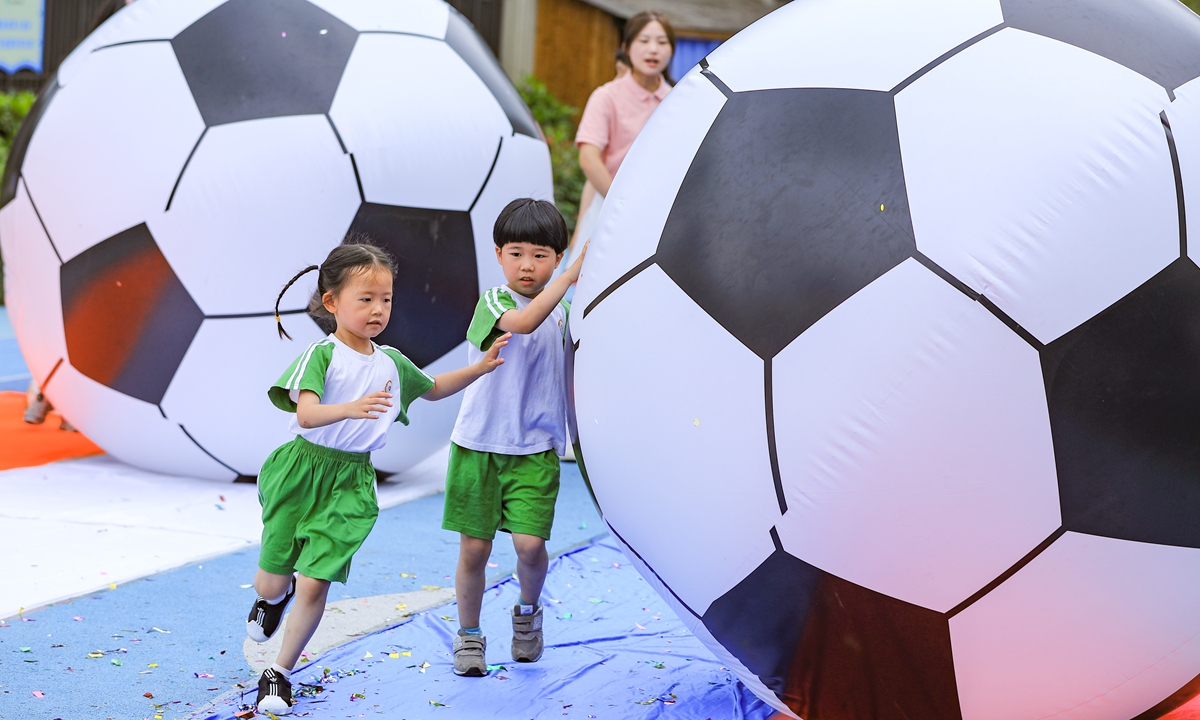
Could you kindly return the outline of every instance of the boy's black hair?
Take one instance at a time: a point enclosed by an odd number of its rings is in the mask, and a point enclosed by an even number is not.
[[[502,248],[509,243],[522,242],[551,248],[557,255],[565,252],[569,239],[565,220],[552,202],[527,198],[522,198],[510,202],[500,213],[495,221],[493,235],[496,246]]]
[[[304,275],[314,270],[318,271],[317,287],[310,299],[307,312],[324,332],[331,333],[336,329],[336,320],[324,306],[323,297],[326,292],[337,294],[345,287],[353,274],[374,269],[387,270],[394,278],[397,268],[394,260],[387,251],[374,244],[365,233],[350,232],[340,245],[334,248],[320,266],[312,265],[297,273],[282,289],[277,299],[275,309],[278,333],[281,338],[292,339],[283,328],[279,313],[279,304],[287,290]]]

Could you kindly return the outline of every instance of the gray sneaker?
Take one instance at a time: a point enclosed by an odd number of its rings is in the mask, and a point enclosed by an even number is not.
[[[470,635],[461,629],[453,639],[454,673],[461,676],[480,677],[487,675],[485,655],[486,647],[486,637]]]
[[[513,659],[519,662],[536,662],[541,656],[543,652],[543,608],[539,605],[532,614],[522,615],[520,604],[513,606],[512,616],[513,624],[512,655]]]
[[[31,424],[41,424],[45,421],[47,413],[52,409],[50,404],[40,392],[34,401],[27,406],[24,416],[24,422]]]

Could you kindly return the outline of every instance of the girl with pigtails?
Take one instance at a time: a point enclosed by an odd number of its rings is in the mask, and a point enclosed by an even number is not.
[[[459,392],[504,362],[498,355],[510,335],[503,336],[474,365],[429,377],[396,349],[372,342],[390,320],[395,266],[390,256],[363,236],[355,236],[331,251],[323,264],[310,266],[293,277],[281,291],[279,298],[300,278],[315,270],[319,280],[307,312],[324,325],[336,327],[331,334],[307,347],[267,392],[272,404],[294,415],[290,425],[295,438],[274,451],[263,464],[258,482],[264,529],[254,586],[258,596],[247,620],[247,634],[254,642],[265,642],[278,630],[284,611],[294,597],[295,601],[276,662],[260,676],[257,712],[290,715],[293,702],[289,675],[321,620],[330,583],[347,581],[352,558],[374,525],[378,512],[370,453],[383,447],[390,422],[408,423],[407,408],[414,399],[439,400]],[[288,337],[279,318],[277,298],[276,315],[280,337]]]

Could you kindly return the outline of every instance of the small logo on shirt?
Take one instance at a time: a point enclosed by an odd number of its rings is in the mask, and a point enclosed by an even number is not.
[[[388,393],[390,393],[392,389],[392,381],[388,380],[385,385],[383,392]]]

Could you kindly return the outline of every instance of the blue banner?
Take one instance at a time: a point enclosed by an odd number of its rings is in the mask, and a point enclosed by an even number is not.
[[[0,69],[11,74],[20,69],[26,69],[41,73],[43,65],[44,18],[45,0],[0,0]]]

